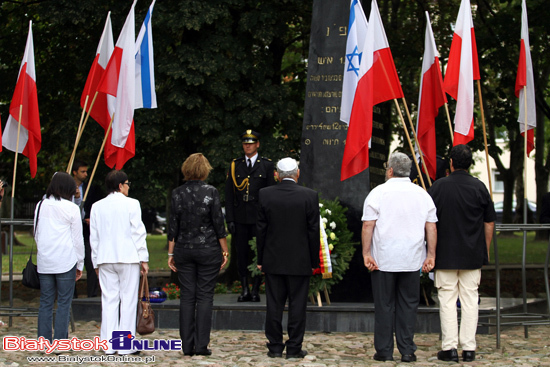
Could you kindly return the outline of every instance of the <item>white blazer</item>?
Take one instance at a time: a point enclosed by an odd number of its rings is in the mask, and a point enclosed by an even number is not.
[[[115,192],[93,204],[91,209],[90,224],[90,243],[92,251],[92,261],[95,269],[101,264],[110,263],[133,263],[148,262],[149,258],[146,241],[146,230],[141,218],[141,210],[139,201],[128,197],[119,192]]]

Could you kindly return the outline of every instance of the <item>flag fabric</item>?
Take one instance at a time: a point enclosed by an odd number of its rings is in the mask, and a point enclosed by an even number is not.
[[[32,29],[32,20],[29,23],[29,31],[23,58],[20,68],[14,93],[9,110],[9,115],[3,135],[3,146],[12,151],[17,151],[29,158],[29,162],[31,177],[35,177],[37,170],[37,154],[41,147],[41,133],[37,95],[36,78]],[[19,144],[17,144],[19,123],[20,125]]]
[[[346,54],[341,104],[340,120],[348,124],[350,118],[352,106],[359,77],[359,68],[361,63],[367,30],[367,21],[363,10],[361,4],[358,0],[351,0],[347,42],[346,45]]]
[[[98,93],[91,111],[90,116],[101,125],[106,133],[110,124],[111,118],[115,110],[116,97],[98,91],[99,83],[102,79],[109,61],[114,49],[111,21],[109,11],[104,28],[97,50],[95,58],[89,73],[83,93],[81,97],[81,107],[84,107],[86,96],[88,96],[87,110],[89,111],[91,103],[96,93]],[[125,163],[135,155],[135,143],[134,130],[132,125],[128,141],[124,148],[114,147],[111,142],[112,134],[112,129],[106,139],[104,150],[104,156],[105,164],[111,168],[115,167],[120,170]]]
[[[479,80],[480,78],[476,43],[470,4],[470,0],[462,0],[459,11],[456,23],[447,66],[445,75],[444,84],[445,91],[457,101],[455,116],[454,121],[455,126],[454,137],[454,145],[462,144],[466,144],[473,139],[474,135],[473,113],[474,109],[474,80]]]
[[[525,0],[522,0],[522,17],[521,36],[520,53],[515,88],[515,94],[519,99],[519,113],[518,120],[520,127],[520,132],[524,137],[525,131],[525,125],[527,125],[527,144],[526,153],[528,156],[534,148],[534,128],[536,128],[536,116],[535,95],[533,70],[530,49],[527,12],[526,4]],[[525,120],[527,114],[527,123]],[[527,104],[527,113],[526,109]]]
[[[359,78],[353,102],[340,176],[342,181],[363,171],[369,166],[369,142],[372,136],[373,109],[374,105],[391,99],[402,98],[403,94],[399,80],[376,1],[372,1],[368,27],[366,33],[361,64],[359,70]]]
[[[327,279],[332,278],[332,265],[330,256],[330,252],[327,235],[325,229],[323,225],[323,219],[321,215],[320,220],[320,248],[319,252],[320,258],[320,268],[323,279]]]
[[[98,93],[91,111],[90,110],[91,103],[97,91],[99,83],[103,76],[114,47],[111,20],[109,11],[105,24],[104,29],[97,48],[96,55],[89,72],[81,99],[80,103],[82,108],[84,108],[87,96],[88,98],[86,110],[90,112],[90,116],[106,130],[110,122],[112,114],[114,110],[115,97],[102,93]]]
[[[154,67],[153,47],[152,24],[151,19],[155,2],[155,0],[153,0],[146,15],[145,19],[137,38],[135,46],[137,53],[135,58],[136,62],[135,72],[136,70],[135,83],[136,91],[135,108],[157,108],[157,104],[155,88]]]
[[[136,1],[134,1],[118,38],[102,79],[99,84],[98,90],[109,95],[116,96],[115,113],[112,125],[112,137],[111,142],[115,147],[124,148],[132,127],[135,104],[135,14],[134,10]]]
[[[436,154],[436,144],[435,119],[439,112],[439,108],[444,105],[447,101],[443,87],[443,83],[439,60],[439,56],[430,22],[429,14],[426,12],[427,22],[425,36],[425,47],[422,66],[422,71],[418,107],[417,126],[416,126],[418,142],[427,167],[429,176],[435,180],[437,167]]]

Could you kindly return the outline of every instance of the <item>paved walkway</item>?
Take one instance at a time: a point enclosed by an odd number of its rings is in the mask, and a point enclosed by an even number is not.
[[[322,367],[343,366],[347,367],[371,365],[389,366],[397,364],[407,365],[399,362],[399,353],[395,349],[394,356],[398,361],[382,363],[372,359],[374,353],[372,333],[305,333],[304,348],[310,353],[302,360],[288,360],[280,358],[271,359],[266,356],[265,339],[263,332],[238,331],[212,331],[210,346],[214,355],[207,357],[199,356],[185,357],[178,351],[148,351],[140,353],[141,362],[135,360],[119,363],[100,361],[84,361],[88,357],[102,358],[103,354],[98,352],[67,352],[47,362],[31,362],[29,358],[46,356],[43,352],[0,351],[0,366],[79,366],[78,358],[85,359],[79,364],[86,366],[100,366],[145,365],[145,359],[149,360],[149,365],[162,366],[301,366]],[[501,335],[501,348],[497,351],[495,335],[477,335],[478,348],[476,361],[463,365],[478,366],[550,366],[550,326],[538,326],[529,328],[529,339],[523,338],[523,327],[505,329]],[[436,354],[440,347],[438,334],[417,334],[414,341],[418,344],[417,356],[419,360],[411,365],[424,366],[435,366],[456,365],[455,363],[437,361]],[[0,339],[9,336],[36,338],[36,317],[16,317],[12,327],[0,326]],[[69,336],[81,339],[92,339],[99,334],[99,321],[76,322],[76,331]],[[178,331],[173,329],[160,329],[146,339],[179,339]],[[16,300],[15,307],[37,307],[37,303],[24,304]],[[7,318],[3,316],[3,321],[7,323]]]

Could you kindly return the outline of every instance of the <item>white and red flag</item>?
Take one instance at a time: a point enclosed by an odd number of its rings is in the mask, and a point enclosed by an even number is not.
[[[135,59],[135,13],[134,8],[137,1],[134,1],[122,29],[102,79],[99,84],[98,90],[109,95],[116,96],[115,113],[112,125],[112,137],[111,142],[115,147],[124,148],[133,126],[133,120],[135,105],[135,68],[136,64]]]
[[[3,135],[2,145],[13,152],[17,151],[29,158],[29,162],[31,177],[35,177],[37,170],[37,154],[41,147],[41,134],[37,94],[34,52],[32,30],[32,20],[29,23],[29,31],[24,54],[9,111],[9,115]],[[18,131],[20,123],[19,142],[18,144]]]
[[[107,131],[113,114],[115,110],[116,97],[98,91],[99,84],[102,79],[109,61],[114,49],[114,45],[110,15],[109,11],[107,17],[102,35],[97,48],[96,56],[91,67],[81,99],[81,107],[84,107],[87,96],[89,98],[85,108],[88,110],[97,91],[97,94],[90,115],[96,121],[102,126],[105,132]],[[130,141],[124,148],[114,147],[111,142],[112,134],[112,129],[106,139],[104,150],[104,158],[106,165],[113,169],[115,165],[117,169],[121,169],[125,163],[135,155],[134,131],[132,126]]]
[[[518,121],[520,124],[520,131],[523,136],[525,133],[525,127],[527,124],[527,141],[526,154],[529,155],[534,148],[534,128],[536,128],[536,114],[535,95],[533,70],[530,49],[527,12],[526,4],[525,0],[522,0],[522,17],[521,36],[520,53],[515,88],[515,94],[519,99],[519,112]]]
[[[90,116],[102,126],[106,130],[110,122],[112,114],[114,110],[115,97],[102,93],[98,93],[95,99],[92,109],[90,110],[91,103],[98,89],[99,83],[103,76],[114,47],[111,20],[109,11],[105,24],[97,49],[95,58],[90,69],[82,95],[80,103],[82,108],[86,106],[86,110],[90,112]],[[89,100],[86,102],[86,97]]]
[[[428,171],[429,176],[435,180],[437,167],[436,154],[436,144],[435,119],[439,112],[439,108],[444,105],[447,101],[443,87],[443,83],[439,60],[439,56],[430,22],[429,14],[426,12],[427,22],[425,36],[425,47],[422,66],[422,74],[420,84],[419,103],[418,101],[417,133],[418,143],[422,152]]]
[[[373,109],[374,105],[391,99],[402,98],[403,94],[383,25],[376,1],[372,0],[372,4],[359,73],[359,79],[353,101],[341,170],[341,177],[342,181],[359,173],[369,167],[369,142],[372,136]]]
[[[344,74],[342,90],[340,120],[348,125],[349,123],[352,107],[359,77],[359,70],[363,55],[363,48],[365,45],[365,39],[367,31],[367,21],[360,1],[356,0],[351,0],[348,30],[348,34],[346,46],[346,54]]]
[[[470,4],[470,0],[462,0],[459,11],[456,23],[447,66],[445,74],[444,85],[445,91],[457,101],[455,116],[454,121],[455,127],[453,145],[466,144],[474,139],[474,121],[473,117],[474,107],[474,80],[479,80],[480,78],[476,43]]]

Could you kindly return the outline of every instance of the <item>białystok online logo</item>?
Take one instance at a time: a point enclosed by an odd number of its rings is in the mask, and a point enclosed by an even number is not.
[[[132,335],[130,331],[112,331],[112,338],[108,341],[111,343],[112,349],[116,351],[131,350],[137,351],[156,350],[181,350],[181,340],[175,339],[166,340],[160,339],[151,340],[145,339],[136,339],[134,335]]]
[[[62,339],[50,341],[42,337],[35,339],[30,339],[23,337],[9,336],[3,337],[3,350],[8,351],[44,351],[48,354],[53,352],[74,351],[107,351],[110,349],[108,343],[111,343],[111,350],[116,351],[126,351],[130,350],[137,351],[168,350],[181,350],[181,340],[175,339],[166,340],[160,339],[151,340],[145,339],[136,339],[134,335],[129,331],[113,331],[111,340],[102,340],[97,336],[92,339],[79,339],[75,337],[71,339]]]

